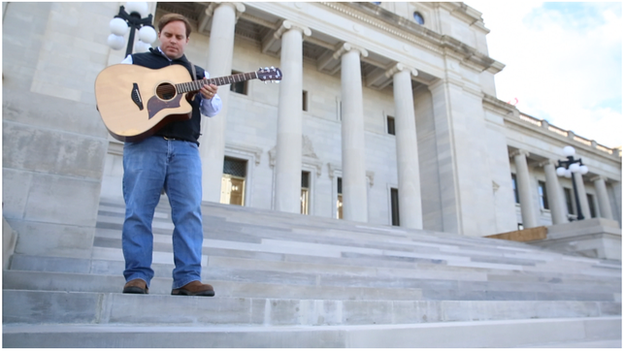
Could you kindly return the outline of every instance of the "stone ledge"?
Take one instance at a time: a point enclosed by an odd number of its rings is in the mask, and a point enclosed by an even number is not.
[[[592,218],[585,220],[550,226],[548,228],[548,234],[546,239],[530,242],[530,244],[568,254],[572,253],[587,257],[622,261],[622,240],[621,229],[618,222],[602,218]]]

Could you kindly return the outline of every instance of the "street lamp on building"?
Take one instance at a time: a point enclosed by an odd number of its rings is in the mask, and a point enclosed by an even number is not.
[[[148,14],[149,11],[147,2],[127,2],[125,6],[120,6],[119,13],[111,20],[109,25],[112,33],[109,36],[107,42],[110,47],[115,50],[121,50],[125,44],[124,35],[130,30],[125,56],[132,54],[134,45],[134,51],[139,52],[144,52],[148,50],[151,45],[157,38],[157,34],[152,25],[152,14]],[[135,44],[135,33],[138,28],[139,39]]]
[[[583,164],[581,159],[574,159],[575,149],[571,146],[567,146],[563,148],[563,155],[568,159],[564,161],[558,160],[558,167],[556,171],[558,176],[564,176],[568,178],[572,178],[573,189],[577,208],[577,220],[583,220],[584,218],[581,209],[577,187],[575,179],[572,173],[579,173],[583,175],[588,173],[588,167]]]

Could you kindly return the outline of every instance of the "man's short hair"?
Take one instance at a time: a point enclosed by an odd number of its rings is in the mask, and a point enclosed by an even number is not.
[[[160,33],[164,27],[171,22],[176,21],[181,21],[185,24],[186,30],[186,35],[187,39],[190,35],[191,31],[191,25],[188,19],[184,16],[180,14],[174,13],[169,13],[164,15],[159,19],[158,24],[158,29]]]

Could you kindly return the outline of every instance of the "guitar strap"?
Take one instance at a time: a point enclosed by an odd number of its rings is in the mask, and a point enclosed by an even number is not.
[[[196,77],[196,69],[195,65],[190,62],[192,69],[192,75],[193,81],[197,80]]]
[[[196,73],[196,69],[195,65],[191,62],[189,60],[189,62],[191,66],[192,73],[192,77],[193,81],[196,81],[197,79]],[[193,96],[192,100],[195,100],[196,94],[193,94]]]

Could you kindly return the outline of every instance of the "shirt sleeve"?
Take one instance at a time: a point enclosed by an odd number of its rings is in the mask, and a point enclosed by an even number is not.
[[[196,94],[202,99],[200,103],[200,110],[201,114],[208,117],[212,117],[216,115],[221,111],[222,107],[222,101],[218,94],[215,94],[213,98],[209,99],[204,99],[202,93]],[[209,78],[209,73],[206,71],[204,71],[205,78]]]

